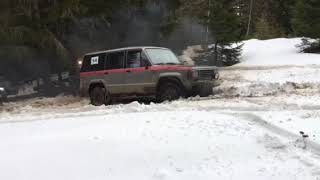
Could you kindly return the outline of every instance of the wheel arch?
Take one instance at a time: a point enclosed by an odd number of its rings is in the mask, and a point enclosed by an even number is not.
[[[185,90],[185,88],[180,77],[179,79],[179,76],[163,76],[161,77],[160,77],[157,83],[156,89],[157,91],[158,93],[158,91],[161,86],[162,85],[166,83],[173,83],[177,85],[184,90]]]
[[[106,89],[106,88],[103,82],[101,81],[94,81],[96,82],[91,82],[89,86],[88,93],[90,94],[92,90],[96,87],[100,87]]]

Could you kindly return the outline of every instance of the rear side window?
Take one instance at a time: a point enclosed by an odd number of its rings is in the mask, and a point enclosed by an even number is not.
[[[85,56],[83,62],[81,70],[81,72],[85,72],[100,71],[104,70],[105,61],[105,57],[106,57],[104,53],[101,54],[91,55],[89,55]]]
[[[120,69],[124,68],[124,61],[125,53],[123,52],[113,52],[115,53],[110,53],[107,55],[106,68],[104,69],[109,70],[116,69]]]

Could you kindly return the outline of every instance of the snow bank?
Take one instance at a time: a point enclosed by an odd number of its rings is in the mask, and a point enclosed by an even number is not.
[[[314,54],[300,53],[297,45],[301,44],[301,38],[278,38],[280,39],[260,40],[254,39],[241,42],[244,44],[243,47],[242,55],[240,59],[241,63],[234,66],[242,67],[241,66],[247,67],[248,66],[295,66],[316,65],[320,65],[320,54]],[[193,60],[201,54],[202,49],[200,45],[196,46],[189,46],[183,53],[182,59],[193,64],[194,64]]]
[[[290,39],[280,38],[282,39],[260,40],[252,40],[244,41],[243,52],[241,59],[241,63],[235,66],[259,66],[292,65],[320,65],[320,54],[311,54],[299,53],[299,49],[296,46],[301,43],[301,38],[294,38]]]
[[[241,58],[241,63],[231,67],[221,68],[220,76],[223,80],[222,86],[218,87],[217,92],[226,96],[245,96],[249,97],[256,96],[273,96],[281,94],[309,94],[320,93],[320,54],[306,54],[298,52],[297,44],[301,43],[301,38],[295,38],[293,39],[274,39],[262,41],[263,40],[249,40],[244,42],[243,50],[243,54]]]
[[[3,114],[0,117],[0,119],[2,118],[4,113],[16,113],[21,114],[32,111],[36,110],[37,112],[38,110],[47,111],[49,114],[52,109],[55,109],[56,111],[71,108],[80,107],[89,104],[89,100],[87,99],[83,99],[79,97],[71,96],[59,95],[59,96],[52,98],[44,98],[40,97],[38,98],[34,98],[17,102],[12,102],[4,103],[4,105],[0,107],[0,115]]]
[[[233,67],[230,69],[220,70],[220,76],[223,81],[221,85],[215,89],[215,93],[225,96],[244,96],[248,97],[257,96],[272,96],[284,94],[299,94],[303,95],[314,94],[320,94],[320,68],[314,67],[280,67],[282,68],[276,67],[265,68],[253,67],[254,68]]]

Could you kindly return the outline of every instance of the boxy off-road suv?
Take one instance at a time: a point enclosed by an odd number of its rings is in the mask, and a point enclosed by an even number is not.
[[[206,96],[212,94],[212,88],[217,85],[219,76],[216,67],[193,67],[182,64],[171,50],[165,48],[153,47],[132,47],[120,49],[110,50],[86,54],[83,59],[80,75],[80,92],[81,96],[89,96],[92,104],[98,106],[110,103],[112,98],[137,97],[153,97],[158,102],[175,100],[181,97],[185,97],[197,95]]]

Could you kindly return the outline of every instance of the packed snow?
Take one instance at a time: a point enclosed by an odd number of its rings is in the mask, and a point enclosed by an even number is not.
[[[184,180],[211,179],[293,180],[320,180],[320,65],[320,55],[300,54],[294,46],[299,43],[299,39],[277,39],[264,41],[254,40],[246,41],[244,47],[243,62],[233,67],[221,69],[222,85],[214,90],[215,96],[203,98],[197,97],[159,104],[141,104],[137,102],[126,104],[116,104],[104,107],[90,106],[88,100],[69,96],[61,96],[54,98],[40,98],[6,104],[0,108],[0,179],[11,180],[39,180],[46,179],[51,180],[126,179]]]

